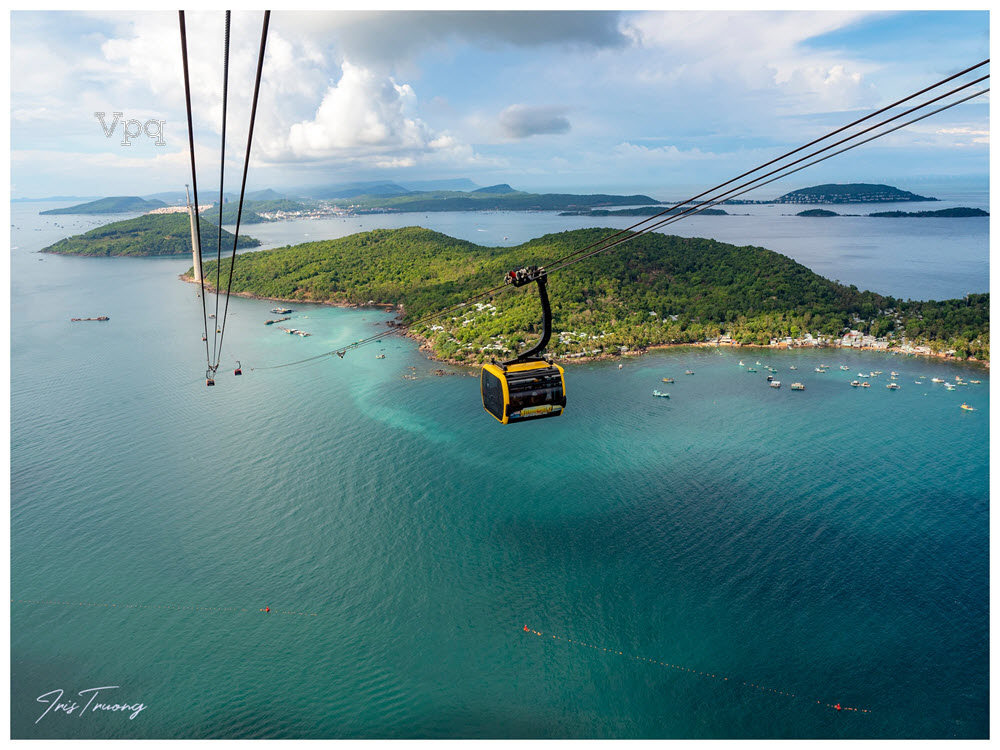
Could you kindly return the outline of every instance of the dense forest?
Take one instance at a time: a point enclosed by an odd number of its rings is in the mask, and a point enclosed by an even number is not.
[[[191,224],[187,211],[167,214],[149,214],[132,219],[107,224],[84,233],[61,240],[40,251],[48,253],[93,256],[142,256],[190,254],[192,250],[191,237]],[[219,228],[201,219],[200,227],[203,249],[210,246],[209,238],[216,240]],[[259,247],[260,241],[242,234],[238,243],[241,248]],[[223,246],[232,247],[233,235],[223,229]]]
[[[937,349],[955,348],[961,355],[988,359],[989,294],[976,294],[960,300],[914,302],[895,299],[827,280],[785,256],[757,246],[740,247],[711,240],[650,233],[633,238],[626,246],[557,272],[548,282],[555,328],[549,351],[558,356],[641,348],[664,343],[694,343],[727,334],[744,344],[766,344],[773,338],[805,335],[840,336],[846,328],[900,341],[904,334],[911,343],[927,343]],[[242,255],[236,265],[233,291],[283,299],[362,304],[371,302],[404,305],[404,323],[461,302],[476,293],[499,285],[505,271],[524,265],[539,265],[600,240],[615,231],[607,228],[576,230],[543,236],[516,247],[484,247],[418,227],[378,231]],[[534,287],[506,291],[464,313],[414,329],[431,339],[438,356],[474,362],[517,349],[539,331],[540,307]],[[206,279],[214,275],[214,261],[206,264]]]

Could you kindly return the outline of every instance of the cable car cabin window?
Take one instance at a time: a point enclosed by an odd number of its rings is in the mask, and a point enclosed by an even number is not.
[[[481,384],[484,408],[500,422],[507,423],[560,415],[566,405],[565,388],[562,367],[544,362],[510,364],[505,371],[500,367],[493,365],[486,365],[483,370]]]

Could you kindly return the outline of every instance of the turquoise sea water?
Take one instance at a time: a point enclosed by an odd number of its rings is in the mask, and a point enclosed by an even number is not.
[[[197,288],[177,281],[185,259],[93,259],[40,256],[31,252],[66,233],[27,210],[13,218],[11,384],[11,727],[13,737],[390,737],[813,738],[988,737],[988,371],[981,367],[864,352],[674,349],[623,362],[572,366],[567,373],[569,407],[562,418],[503,428],[482,411],[476,380],[450,368],[442,378],[409,340],[391,338],[345,357],[278,371],[250,370],[332,349],[378,330],[385,313],[296,305],[292,325],[314,334],[305,340],[262,325],[274,302],[232,300],[223,367],[241,358],[245,376],[220,375],[216,388],[205,389]],[[146,705],[133,721],[122,713],[47,713],[43,695],[112,686],[99,701]],[[775,366],[781,390],[739,366],[739,360]],[[918,377],[983,381],[950,392]],[[885,371],[865,390],[848,387],[858,372]],[[109,323],[70,323],[68,318],[103,315]],[[884,388],[894,369],[902,390]],[[839,703],[868,713],[832,710]]]

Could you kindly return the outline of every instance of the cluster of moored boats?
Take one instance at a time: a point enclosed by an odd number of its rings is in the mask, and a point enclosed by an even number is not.
[[[850,381],[850,386],[858,388],[871,388],[870,380],[883,375],[883,371],[870,371],[867,375],[861,372],[857,374],[858,379]],[[981,384],[981,380],[973,380],[965,381],[961,376],[955,375],[955,383],[949,383],[940,378],[932,378],[930,382],[943,384],[947,390],[954,390],[960,386],[967,386],[971,384]],[[896,381],[901,375],[893,370],[890,374],[890,382],[885,386],[889,390],[901,390],[901,385]],[[770,387],[780,388],[780,381],[775,379],[773,374],[768,374],[767,380]],[[818,373],[827,373],[830,369],[830,365],[822,364],[813,369]],[[797,382],[791,384],[791,390],[805,390],[804,384]],[[747,372],[758,372],[755,368],[746,364],[741,360],[738,366],[745,367]],[[776,373],[777,369],[766,365],[762,365],[759,361],[755,364],[772,373]],[[918,386],[926,383],[926,376],[920,376],[919,380],[914,381]],[[974,412],[974,408],[963,403],[961,409]],[[842,371],[850,371],[849,367],[841,364],[838,368]],[[790,366],[791,370],[798,369],[794,366]]]

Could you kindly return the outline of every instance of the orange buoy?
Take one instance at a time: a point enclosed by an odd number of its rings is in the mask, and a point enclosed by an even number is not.
[[[842,709],[841,705],[839,703],[834,706],[834,707],[836,710],[841,711]]]
[[[527,632],[529,631],[529,629],[527,625],[524,625],[524,631]]]
[[[270,612],[270,609],[268,605],[265,609],[265,612]]]

